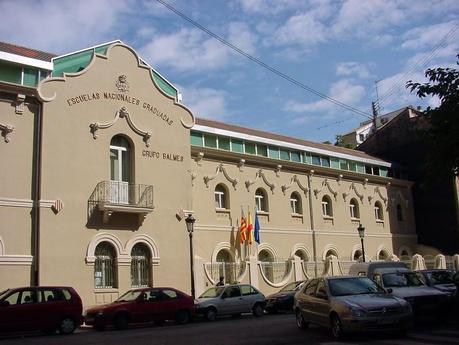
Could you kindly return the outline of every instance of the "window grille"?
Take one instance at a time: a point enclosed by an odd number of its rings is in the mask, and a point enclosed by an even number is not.
[[[148,287],[150,284],[150,276],[151,268],[150,261],[151,263],[150,256],[148,250],[142,245],[137,244],[133,247],[131,255],[131,287]]]

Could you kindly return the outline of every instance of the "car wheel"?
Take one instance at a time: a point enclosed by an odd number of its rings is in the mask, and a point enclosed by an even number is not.
[[[259,317],[260,317],[264,314],[264,310],[263,306],[259,303],[256,303],[254,306],[252,311],[254,316]]]
[[[217,316],[217,311],[213,308],[208,308],[205,314],[205,318],[209,321],[215,321],[215,320]]]
[[[296,310],[296,324],[298,328],[304,330],[308,328],[309,324],[309,323],[305,321],[303,316],[300,310]]]
[[[69,334],[73,333],[76,328],[76,324],[74,320],[72,318],[66,317],[60,321],[58,329],[60,334]]]
[[[121,330],[128,328],[129,321],[127,316],[125,315],[117,315],[114,321],[114,325],[116,329]]]
[[[177,323],[181,324],[185,324],[190,322],[191,318],[189,312],[185,310],[181,310],[177,312],[176,315],[175,319]]]
[[[331,326],[332,334],[335,339],[342,339],[344,335],[342,324],[340,319],[337,315],[333,315],[331,318]]]

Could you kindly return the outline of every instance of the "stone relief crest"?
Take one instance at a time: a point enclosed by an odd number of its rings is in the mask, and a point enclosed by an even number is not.
[[[120,92],[125,92],[129,91],[129,82],[128,84],[126,75],[121,75],[118,78],[117,82],[116,80],[116,86]]]

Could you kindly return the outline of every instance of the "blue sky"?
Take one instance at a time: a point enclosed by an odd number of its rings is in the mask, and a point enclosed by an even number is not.
[[[376,100],[375,86],[377,82],[381,111],[386,113],[408,105],[418,106],[437,105],[436,99],[420,100],[403,88],[407,80],[424,81],[424,70],[430,67],[455,67],[456,56],[459,52],[459,0],[426,1],[422,0],[354,0],[344,1],[322,0],[164,0],[216,34],[260,60],[308,86],[371,115],[371,101]],[[120,39],[135,49],[141,57],[179,88],[183,95],[183,101],[197,116],[315,141],[334,141],[335,135],[350,131],[367,118],[330,103],[286,81],[231,50],[170,11],[156,1],[124,0],[93,0],[89,1],[49,0],[39,1],[1,0],[0,40],[58,54],[64,54],[109,41]]]

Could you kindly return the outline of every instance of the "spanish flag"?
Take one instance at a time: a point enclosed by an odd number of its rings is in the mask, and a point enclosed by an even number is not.
[[[240,242],[242,245],[247,239],[247,225],[243,210],[241,207],[241,218],[239,230]]]
[[[253,239],[253,224],[250,211],[249,211],[248,215],[247,232],[247,241],[251,246]]]

